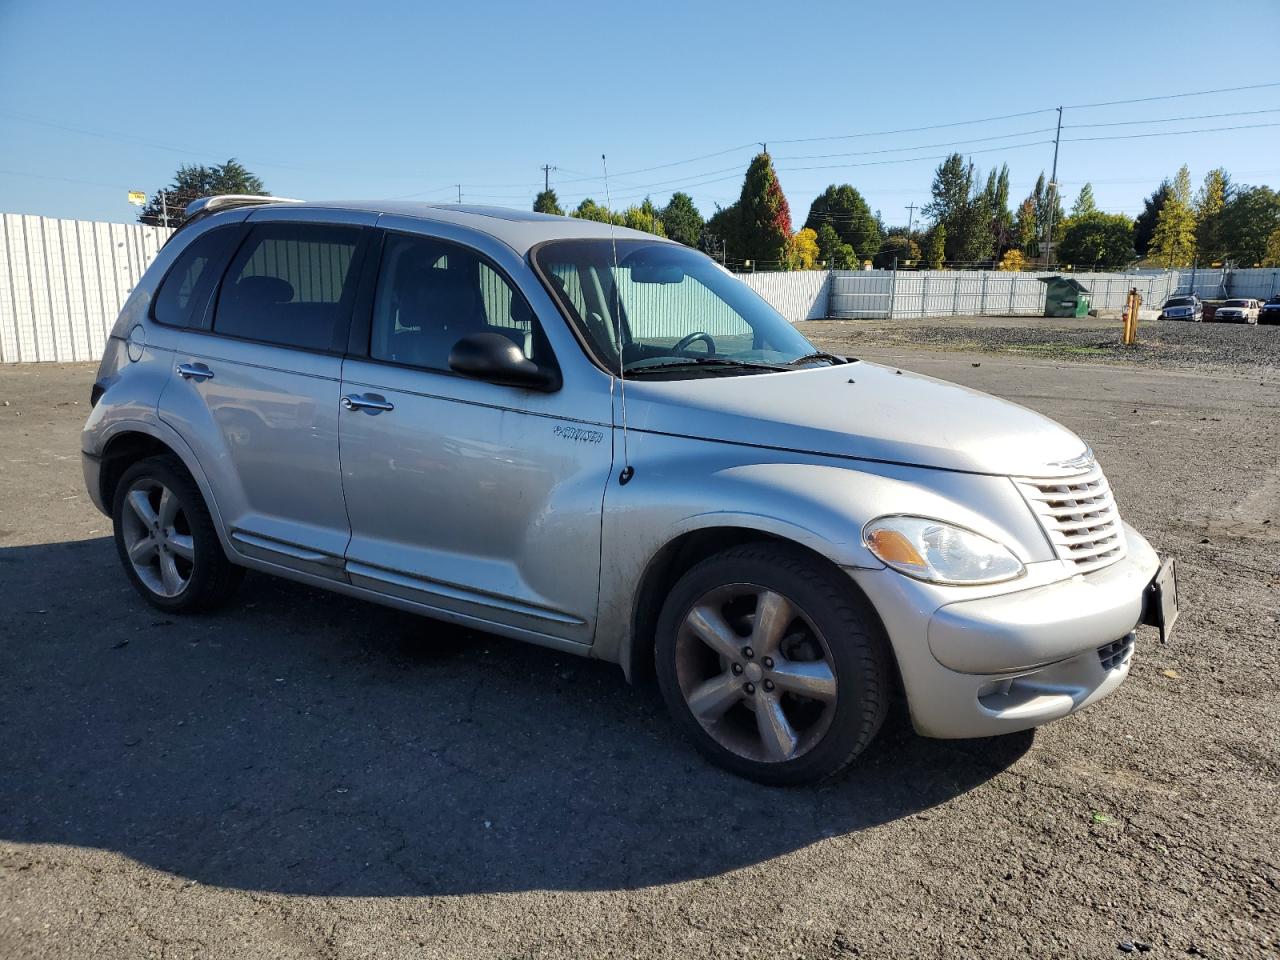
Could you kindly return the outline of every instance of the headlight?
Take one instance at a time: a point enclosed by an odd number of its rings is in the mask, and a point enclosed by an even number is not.
[[[940,521],[921,517],[897,515],[878,518],[864,526],[863,539],[871,552],[888,566],[911,577],[931,582],[949,584],[988,584],[1015,578],[1024,572],[1024,565],[1002,544],[967,529]]]

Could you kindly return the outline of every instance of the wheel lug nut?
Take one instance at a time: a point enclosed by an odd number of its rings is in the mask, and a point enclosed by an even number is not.
[[[748,659],[753,658],[754,652],[752,648],[748,646],[743,649],[743,655]]]
[[[745,693],[750,694],[754,694],[756,688],[754,684],[750,682],[745,683],[743,688]]]
[[[769,657],[765,657],[762,661],[763,665],[766,669],[772,669],[774,665],[773,659]]]
[[[734,675],[738,675],[742,673],[743,668],[739,663],[734,663],[731,668]]]
[[[765,691],[771,691],[774,689],[774,685],[773,681],[766,679],[763,684]]]

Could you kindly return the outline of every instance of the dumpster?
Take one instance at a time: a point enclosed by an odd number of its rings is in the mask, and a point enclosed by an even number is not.
[[[1061,276],[1039,278],[1047,285],[1044,317],[1085,317],[1090,309],[1090,291],[1075,279]]]

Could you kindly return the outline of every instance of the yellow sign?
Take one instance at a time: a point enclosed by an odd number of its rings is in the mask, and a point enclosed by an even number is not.
[[[128,191],[128,202],[133,205],[142,206],[146,205],[146,193],[139,191]]]

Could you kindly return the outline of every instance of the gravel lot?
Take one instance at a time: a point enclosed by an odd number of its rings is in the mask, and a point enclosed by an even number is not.
[[[1149,367],[1189,367],[1230,375],[1280,371],[1280,327],[1237,324],[1209,324],[1172,321],[1142,321],[1137,344],[1127,347],[1120,344],[1121,321],[1093,318],[959,317],[911,319],[888,321],[823,321],[800,324],[806,335],[838,343],[855,356],[866,347],[881,348],[903,346],[915,349],[1003,353],[1032,358],[1132,364]]]
[[[985,741],[923,741],[898,717],[846,781],[823,789],[779,790],[750,785],[707,766],[674,734],[654,690],[629,688],[615,668],[448,627],[251,574],[230,611],[198,620],[167,619],[141,603],[118,568],[105,521],[84,497],[77,450],[92,366],[0,368],[0,875],[0,957],[841,957],[1040,956],[1265,957],[1280,949],[1280,737],[1276,672],[1280,611],[1280,388],[1273,370],[1280,330],[1162,325],[1152,352],[1063,353],[1071,362],[973,352],[1024,321],[904,325],[805,325],[823,344],[1005,395],[1057,418],[1090,439],[1107,469],[1126,517],[1180,563],[1184,615],[1168,647],[1144,628],[1129,683],[1093,709],[1030,734]],[[1091,345],[1101,328],[1060,324],[1031,341]]]

